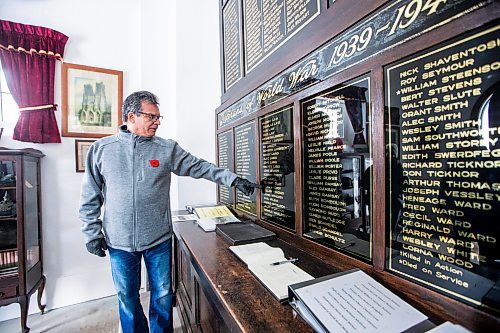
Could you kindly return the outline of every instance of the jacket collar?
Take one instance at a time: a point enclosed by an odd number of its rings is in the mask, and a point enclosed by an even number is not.
[[[152,138],[148,137],[141,136],[130,132],[127,128],[127,124],[123,124],[118,128],[120,129],[117,135],[119,139],[119,140],[129,142],[135,141],[140,142],[147,141],[151,141]]]

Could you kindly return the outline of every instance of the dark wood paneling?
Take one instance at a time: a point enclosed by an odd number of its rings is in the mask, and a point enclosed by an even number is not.
[[[372,134],[372,144],[371,148],[374,166],[372,169],[372,194],[372,212],[373,230],[372,234],[373,242],[373,265],[376,270],[383,270],[385,266],[385,183],[385,148],[382,140],[377,140],[374,138],[384,138],[385,133],[384,122],[383,123],[384,115],[383,72],[381,67],[376,67],[373,71],[371,76],[372,104],[372,113],[373,123]]]
[[[218,333],[218,323],[217,316],[212,307],[202,288],[200,288],[199,283],[195,282],[196,293],[197,297],[197,302],[196,306],[198,310],[197,311],[197,324],[200,328],[203,333]]]
[[[388,49],[365,61],[329,77],[240,119],[230,124],[217,129],[219,133],[253,120],[288,105],[294,105],[294,120],[296,211],[296,233],[291,232],[257,219],[257,223],[277,233],[280,239],[317,258],[333,270],[345,270],[357,267],[365,271],[427,315],[437,323],[448,320],[458,323],[475,332],[490,332],[500,327],[500,319],[494,316],[385,271],[386,253],[386,224],[385,177],[385,164],[384,91],[385,87],[383,67],[415,53],[443,43],[455,37],[499,20],[500,16],[500,2],[494,1],[485,7],[463,15],[432,30],[424,33],[393,48]],[[373,161],[373,186],[372,191],[373,201],[372,214],[373,232],[373,260],[371,264],[358,260],[302,237],[302,170],[300,166],[302,161],[300,103],[308,97],[325,91],[362,75],[370,76],[372,126],[371,141],[371,150]],[[236,84],[222,96],[222,103],[216,113],[223,111],[263,83],[269,80],[318,47],[348,28],[386,2],[387,1],[372,1],[354,5],[349,1],[336,1],[333,6],[281,48]],[[208,258],[198,257],[194,259],[204,262]],[[234,270],[234,266],[228,265],[225,269]],[[343,8],[342,15],[338,16],[339,8]],[[323,22],[321,28],[318,22]]]
[[[188,303],[187,305],[190,310],[191,307],[191,301],[193,294],[193,289],[192,276],[190,260],[188,254],[184,251],[180,250],[179,253],[180,260],[179,261],[180,277],[181,287],[184,289]]]

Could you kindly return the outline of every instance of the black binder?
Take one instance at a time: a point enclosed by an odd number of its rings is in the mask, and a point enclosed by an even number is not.
[[[328,280],[358,271],[360,269],[353,269],[347,271],[341,272],[307,281],[291,285],[288,287],[289,297],[288,302],[300,316],[318,333],[332,333],[328,327],[326,327],[301,299],[296,292],[298,289],[317,283]],[[403,333],[419,333],[426,332],[436,326],[428,319],[427,319],[403,331]]]
[[[256,223],[248,222],[243,223],[239,222],[234,223],[216,224],[216,233],[226,240],[230,245],[238,245],[271,240],[277,237],[275,233],[255,224]]]

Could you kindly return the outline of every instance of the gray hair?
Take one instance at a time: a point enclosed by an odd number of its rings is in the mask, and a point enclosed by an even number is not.
[[[159,106],[159,101],[158,97],[154,94],[150,92],[146,91],[139,91],[131,94],[124,100],[122,108],[122,118],[123,122],[126,122],[128,113],[132,112],[138,116],[140,111],[142,110],[142,103],[144,102],[148,104],[153,104]]]

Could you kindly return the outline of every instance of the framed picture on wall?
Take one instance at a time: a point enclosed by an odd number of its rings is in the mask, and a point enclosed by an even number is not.
[[[91,144],[96,141],[94,140],[75,140],[75,156],[76,172],[84,172],[85,170],[85,165],[87,153]]]
[[[67,63],[63,63],[62,68],[62,136],[73,137],[94,138],[98,138],[114,134],[116,133],[121,122],[121,111],[123,83],[123,72],[121,71],[86,66]]]

